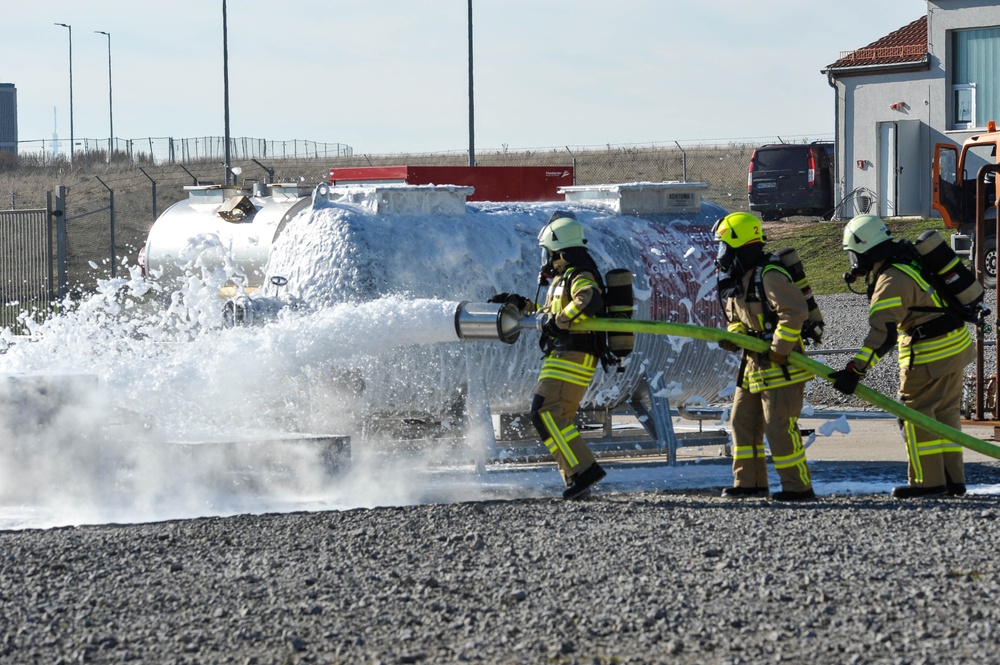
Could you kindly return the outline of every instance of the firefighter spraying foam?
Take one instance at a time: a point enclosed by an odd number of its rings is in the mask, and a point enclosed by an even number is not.
[[[543,250],[539,287],[548,285],[545,302],[537,308],[536,321],[540,334],[540,346],[545,356],[535,388],[530,413],[531,419],[545,445],[554,457],[567,487],[563,493],[565,499],[581,497],[606,474],[574,424],[574,418],[593,378],[602,355],[601,337],[598,333],[566,330],[572,323],[597,316],[604,311],[603,284],[600,271],[587,250],[583,227],[571,212],[556,211],[539,234],[538,241]],[[525,315],[536,311],[536,304],[517,294],[502,293],[491,298],[491,302],[511,302]]]

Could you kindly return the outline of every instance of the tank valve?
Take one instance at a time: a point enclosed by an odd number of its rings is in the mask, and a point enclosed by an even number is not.
[[[472,303],[464,301],[457,306],[455,314],[455,327],[458,338],[462,341],[499,341],[509,344],[516,342],[522,330],[520,312],[513,303]]]

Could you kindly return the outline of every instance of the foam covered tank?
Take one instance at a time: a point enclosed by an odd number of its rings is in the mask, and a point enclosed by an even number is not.
[[[628,185],[566,187],[566,202],[524,203],[466,202],[469,187],[390,185],[316,188],[310,205],[280,223],[270,249],[263,286],[252,298],[272,302],[301,303],[311,310],[335,303],[373,301],[388,296],[482,302],[499,292],[515,292],[537,301],[545,298],[536,281],[542,257],[536,236],[555,210],[572,210],[584,226],[590,252],[603,271],[622,267],[632,271],[636,305],[635,318],[724,326],[716,291],[712,226],[727,211],[701,199],[705,183],[636,183]],[[536,333],[528,331],[514,343],[460,342],[402,348],[388,356],[365,359],[365,348],[358,348],[358,366],[370,410],[398,413],[459,409],[468,392],[484,390],[492,411],[525,412],[542,359]],[[612,407],[632,399],[641,383],[676,406],[717,401],[733,380],[737,357],[703,341],[639,334],[622,371],[598,372],[584,406]],[[386,334],[406,335],[394,327],[391,307],[385,308]]]
[[[172,205],[159,216],[151,228],[139,259],[144,274],[167,285],[195,269],[225,269],[234,282],[245,288],[254,289],[263,281],[263,272],[277,228],[308,205],[313,186],[306,187],[296,184],[255,185],[251,190],[235,185],[209,185],[187,186],[188,198]]]

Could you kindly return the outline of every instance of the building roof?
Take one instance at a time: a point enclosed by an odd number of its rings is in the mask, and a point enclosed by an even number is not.
[[[927,62],[928,44],[927,19],[926,15],[860,49],[841,52],[839,59],[826,68],[834,70],[864,67],[921,64]]]

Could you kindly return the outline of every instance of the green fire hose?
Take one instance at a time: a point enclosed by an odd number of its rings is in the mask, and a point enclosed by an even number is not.
[[[677,336],[714,342],[727,341],[747,350],[755,352],[767,352],[771,345],[764,340],[724,330],[689,324],[643,320],[598,318],[574,324],[573,329],[600,332],[623,332]],[[899,418],[964,447],[996,459],[1000,459],[1000,447],[964,433],[941,423],[859,383],[854,394],[868,402]],[[789,358],[790,363],[829,381],[834,369],[794,351]]]

